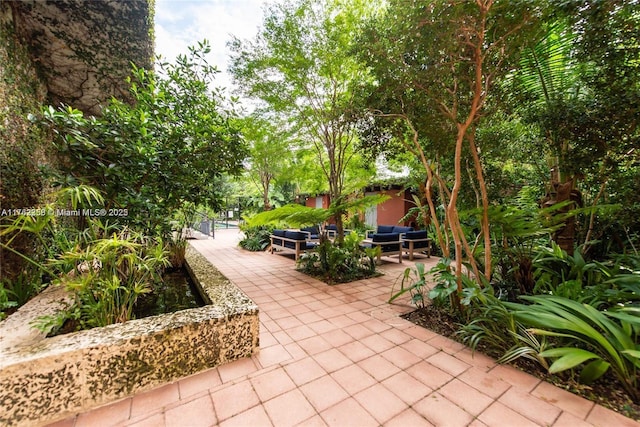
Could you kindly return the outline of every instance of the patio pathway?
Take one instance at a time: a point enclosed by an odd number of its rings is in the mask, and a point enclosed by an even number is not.
[[[404,268],[413,264],[405,259],[402,264],[386,262],[381,266],[385,276],[348,284],[329,286],[294,270],[294,261],[287,256],[248,252],[237,248],[238,230],[216,231],[216,239],[192,241],[194,247],[206,256],[215,266],[259,305],[261,326],[260,351],[253,357],[233,362],[59,422],[56,426],[277,426],[554,426],[640,426],[632,420],[508,366],[497,365],[491,358],[473,353],[462,345],[404,320],[397,315],[412,310],[407,304],[386,304],[393,283]],[[417,262],[436,263],[435,259],[421,258]]]

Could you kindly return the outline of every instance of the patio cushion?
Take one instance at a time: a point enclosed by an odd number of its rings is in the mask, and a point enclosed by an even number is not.
[[[413,227],[401,226],[393,226],[393,228],[392,232],[395,233],[405,233],[410,232],[414,230]]]
[[[405,239],[422,239],[427,238],[427,231],[425,230],[420,230],[418,231],[412,231],[406,232],[405,237]]]
[[[378,225],[377,230],[377,234],[384,233],[392,233],[394,232],[393,228],[395,227],[391,225]]]
[[[272,236],[283,237],[284,237],[285,233],[285,230],[276,229],[272,231]],[[273,245],[282,246],[283,241],[280,239],[273,237],[272,238],[272,243]]]
[[[300,231],[286,231],[284,237],[294,240],[306,240],[308,234]]]
[[[316,226],[312,226],[308,227],[305,227],[301,228],[301,231],[309,232],[310,234],[310,238],[313,239],[318,239],[319,235],[319,228]]]
[[[288,239],[292,239],[293,240],[306,242],[307,236],[307,234],[303,232],[297,231],[286,231],[284,237]],[[295,242],[293,242],[285,240],[284,242],[284,246],[288,248],[295,249],[296,245]],[[307,246],[303,244],[303,245],[299,246],[304,249]]]
[[[377,242],[396,242],[400,240],[400,238],[399,233],[377,233],[372,236],[372,241]]]
[[[398,243],[382,245],[381,248],[382,252],[387,252],[396,251],[400,250],[400,237],[399,233],[377,233],[372,236],[372,242],[396,242]]]
[[[419,231],[411,231],[406,233],[404,239],[408,240],[419,239],[427,239],[427,230],[421,230]],[[429,247],[429,241],[417,241],[419,242],[414,242],[413,247],[418,248]],[[409,242],[403,241],[403,248],[409,248]]]

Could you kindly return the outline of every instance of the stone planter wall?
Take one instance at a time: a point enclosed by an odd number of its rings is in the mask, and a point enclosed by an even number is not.
[[[67,417],[72,414],[129,396],[236,359],[250,356],[257,350],[259,331],[258,308],[246,295],[227,280],[201,255],[189,246],[187,250],[187,260],[190,272],[210,304],[206,306],[50,338],[31,338],[25,343],[13,342],[8,346],[0,340],[0,425],[39,425]],[[25,306],[24,312],[33,317],[33,310]],[[7,333],[6,329],[0,324],[0,333]],[[22,309],[7,320],[21,313]]]

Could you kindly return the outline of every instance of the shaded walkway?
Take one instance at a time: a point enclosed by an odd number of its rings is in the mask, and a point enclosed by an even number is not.
[[[413,263],[406,260],[401,264],[386,262],[381,266],[385,276],[348,284],[329,286],[294,270],[294,263],[290,257],[243,251],[237,247],[237,230],[216,231],[216,239],[192,242],[217,268],[260,306],[260,352],[251,358],[230,363],[57,423],[61,426],[278,426],[430,426],[640,426],[632,420],[510,367],[498,365],[486,356],[475,354],[462,345],[397,317],[412,308],[406,304],[386,304],[393,283],[401,272]],[[436,263],[423,258],[416,261]]]

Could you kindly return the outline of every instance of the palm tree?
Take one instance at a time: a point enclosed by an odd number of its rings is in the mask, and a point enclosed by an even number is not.
[[[550,149],[549,161],[551,168],[551,175],[546,197],[543,201],[543,207],[549,207],[559,203],[567,204],[558,213],[566,214],[569,210],[582,203],[582,196],[576,185],[581,174],[578,165],[572,160],[572,149],[573,137],[572,126],[574,118],[583,111],[578,112],[588,96],[588,90],[580,79],[580,74],[585,64],[578,63],[573,56],[574,43],[576,39],[570,27],[562,21],[557,21],[548,27],[546,32],[537,43],[525,51],[520,63],[521,67],[515,75],[516,85],[524,99],[521,109],[521,115],[539,126],[544,139]],[[572,253],[575,239],[575,217],[570,216],[563,227],[554,234],[554,240],[567,252]]]

